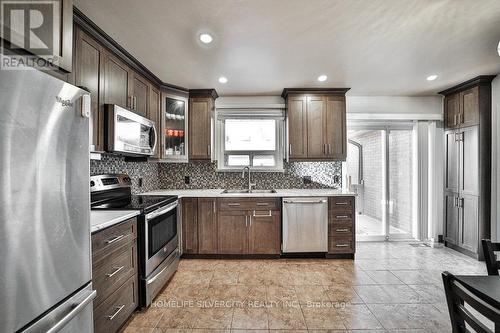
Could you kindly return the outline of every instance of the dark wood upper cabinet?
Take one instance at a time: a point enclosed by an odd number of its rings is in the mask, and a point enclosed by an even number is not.
[[[104,147],[104,104],[102,99],[103,93],[104,72],[103,68],[104,54],[104,50],[95,40],[76,27],[75,32],[75,64],[74,68],[75,78],[75,85],[83,87],[89,91],[91,96],[92,128],[92,142],[94,151],[103,151]]]
[[[161,127],[161,114],[160,102],[161,104],[160,98],[161,94],[159,90],[155,86],[151,85],[150,87],[149,104],[147,118],[155,122],[155,127],[157,135],[157,143],[154,152],[153,158],[158,159],[160,158],[161,144],[161,137],[160,133]]]
[[[217,253],[218,244],[217,243],[217,217],[216,198],[198,198],[198,252],[202,254],[212,254]]]
[[[476,86],[467,90],[460,92],[460,107],[461,107],[459,119],[460,125],[462,127],[477,125],[479,124],[479,87]]]
[[[198,253],[198,198],[182,198],[181,202],[182,210],[182,241],[183,253]]]
[[[307,146],[308,158],[319,159],[325,158],[327,154],[325,139],[326,119],[326,100],[325,96],[320,95],[318,96],[308,96],[307,99]]]
[[[189,157],[190,160],[211,160],[213,147],[212,140],[212,117],[215,105],[215,100],[218,96],[215,90],[211,89],[204,90],[190,90],[189,95],[189,108],[188,131]]]
[[[459,122],[458,118],[460,113],[460,98],[459,93],[455,93],[445,98],[445,127],[450,129],[455,128],[458,126]]]
[[[110,52],[106,52],[104,65],[105,69],[104,82],[104,98],[106,104],[115,104],[125,108],[128,108],[132,106],[132,100],[129,94],[131,90],[129,86],[130,82],[132,81],[130,76],[131,74],[130,70],[126,64],[125,64],[112,54]]]
[[[289,155],[290,159],[298,159],[307,158],[307,97],[299,95],[300,96],[295,95],[288,97],[287,108],[288,129]]]
[[[345,88],[315,89],[285,88],[282,95],[286,100],[288,131],[288,147],[289,159],[293,161],[320,161],[345,160],[347,144],[346,121],[345,94],[349,89]]]
[[[130,85],[131,90],[129,94],[131,97],[131,107],[134,111],[142,116],[147,117],[148,113],[150,87],[150,84],[146,79],[135,73],[133,73],[129,76],[132,78],[132,82]]]
[[[347,156],[347,140],[346,119],[345,96],[326,96],[326,117],[325,142],[327,145],[327,155],[334,160],[345,160]]]

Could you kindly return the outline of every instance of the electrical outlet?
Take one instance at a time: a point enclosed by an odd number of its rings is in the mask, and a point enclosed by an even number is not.
[[[310,184],[312,183],[312,179],[311,176],[304,176],[303,179],[303,183],[306,184]]]
[[[190,176],[185,176],[184,179],[185,184],[190,184]]]
[[[138,178],[138,186],[141,187],[143,186],[143,178]]]

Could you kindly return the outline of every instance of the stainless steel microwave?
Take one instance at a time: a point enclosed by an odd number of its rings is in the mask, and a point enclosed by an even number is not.
[[[112,104],[105,104],[106,117],[105,115],[106,122],[105,126],[106,132],[105,138],[106,146],[106,150],[109,152],[132,156],[153,156],[157,141],[157,135],[154,122],[122,107]]]

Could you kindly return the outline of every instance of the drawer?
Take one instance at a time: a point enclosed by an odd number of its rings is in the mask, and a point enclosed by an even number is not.
[[[92,258],[94,263],[100,260],[107,254],[128,243],[131,243],[137,237],[136,218],[134,218],[92,234]]]
[[[97,292],[97,296],[93,303],[97,306],[110,295],[130,277],[137,274],[137,252],[136,241],[134,241],[130,244],[126,245],[107,256],[97,264],[93,264],[93,286]]]
[[[138,289],[137,274],[131,277],[119,288],[98,306],[94,306],[94,333],[113,333],[119,330],[138,306]]]
[[[339,210],[346,211],[353,211],[354,207],[354,197],[330,197],[329,200],[329,209],[335,211]]]
[[[354,238],[352,237],[329,237],[329,253],[354,253]]]
[[[353,224],[354,219],[353,212],[351,211],[344,211],[334,210],[329,212],[329,219],[330,223],[346,223]]]
[[[275,210],[279,209],[279,200],[274,198],[261,198],[263,199],[255,198],[223,198],[218,200],[218,205],[220,210],[258,210],[262,211],[267,210]]]
[[[354,229],[353,225],[349,224],[342,224],[339,223],[335,224],[330,224],[329,227],[329,231],[328,235],[329,237],[333,237],[340,238],[338,237],[344,238],[347,236],[351,236],[351,238],[354,234]]]

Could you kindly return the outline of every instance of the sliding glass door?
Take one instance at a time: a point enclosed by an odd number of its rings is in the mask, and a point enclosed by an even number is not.
[[[356,239],[370,241],[396,239],[411,239],[415,226],[413,207],[413,172],[414,168],[413,127],[411,123],[398,123],[391,125],[358,124],[349,127],[348,134],[348,150],[347,159],[343,166],[346,186],[357,193],[356,202]]]

